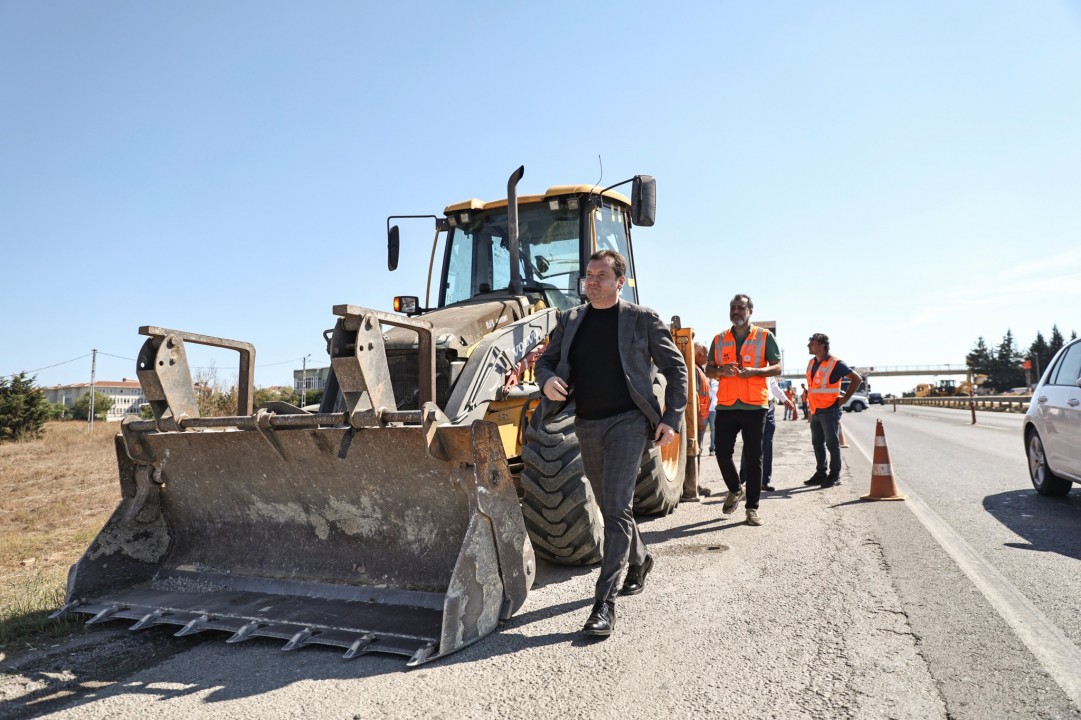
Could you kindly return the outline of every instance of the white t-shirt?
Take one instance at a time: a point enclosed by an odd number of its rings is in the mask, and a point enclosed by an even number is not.
[[[714,412],[717,404],[717,395],[719,384],[719,380],[715,378],[711,378],[709,381],[709,396],[710,400],[708,408],[710,412]]]

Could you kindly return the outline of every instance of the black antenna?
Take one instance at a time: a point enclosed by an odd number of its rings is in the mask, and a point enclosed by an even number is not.
[[[603,179],[603,163],[602,158],[600,154],[598,154],[598,161],[600,172],[600,176],[597,181],[593,187],[590,191],[591,196],[596,189],[601,183]]]

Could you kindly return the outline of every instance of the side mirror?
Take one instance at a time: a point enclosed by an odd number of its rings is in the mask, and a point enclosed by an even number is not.
[[[395,271],[398,265],[400,241],[399,236],[399,227],[395,225],[388,230],[388,271]]]
[[[654,176],[640,175],[633,178],[632,195],[632,225],[650,227],[655,224],[656,199],[656,184]]]

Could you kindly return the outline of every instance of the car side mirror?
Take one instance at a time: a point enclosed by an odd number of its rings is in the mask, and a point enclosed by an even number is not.
[[[656,184],[654,176],[640,175],[633,178],[632,195],[632,225],[650,227],[655,223],[656,197]]]

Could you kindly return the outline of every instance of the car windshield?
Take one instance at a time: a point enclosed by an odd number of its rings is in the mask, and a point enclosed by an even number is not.
[[[581,219],[579,209],[568,209],[565,204],[553,211],[546,202],[519,206],[519,245],[520,267],[524,290],[542,292],[551,305],[565,309],[581,303],[577,285],[582,267],[580,235]],[[447,241],[446,268],[446,284],[442,289],[440,305],[444,306],[490,292],[505,291],[510,285],[510,253],[508,245],[508,219],[505,209],[476,216],[470,224],[452,228]],[[627,217],[623,208],[606,203],[592,212],[593,228],[597,238],[597,249],[611,248],[627,256]],[[633,269],[628,267],[628,283],[633,289]]]

